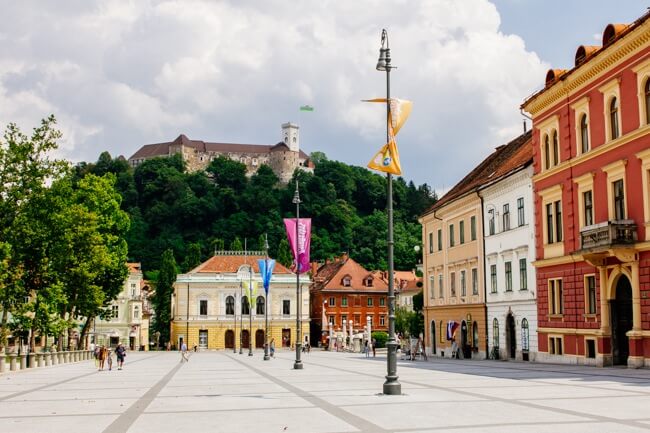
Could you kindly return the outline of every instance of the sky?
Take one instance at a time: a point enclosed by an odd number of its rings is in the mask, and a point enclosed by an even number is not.
[[[50,2],[0,0],[3,22],[0,33],[0,127],[12,122],[28,133],[42,118],[54,113],[64,135],[57,155],[75,161],[96,161],[102,150],[128,158],[144,144],[171,141],[182,133],[196,140],[253,144],[274,144],[281,141],[281,124],[290,121],[300,124],[300,145],[305,152],[323,151],[329,158],[364,167],[385,142],[385,110],[378,104],[362,103],[362,99],[386,96],[385,74],[375,70],[382,28],[387,28],[394,69],[391,73],[391,96],[413,100],[413,113],[397,137],[404,179],[428,184],[440,193],[449,189],[496,147],[524,132],[519,107],[525,98],[541,88],[548,68],[571,68],[576,48],[581,44],[596,45],[607,23],[630,22],[646,13],[646,5],[637,0],[412,0],[298,1],[264,0],[183,1],[69,0]],[[300,105],[313,105],[314,112],[299,112]]]

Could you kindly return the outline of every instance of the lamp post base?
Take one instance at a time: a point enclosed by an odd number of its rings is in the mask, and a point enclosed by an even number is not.
[[[294,369],[298,370],[303,369],[303,363],[300,361],[295,361],[294,364],[293,369]]]
[[[254,353],[250,352],[249,351],[248,356],[253,356],[253,354]]]
[[[388,395],[401,395],[401,385],[397,379],[397,377],[391,378],[387,377],[386,375],[387,380],[383,385],[383,394]]]
[[[266,361],[270,360],[270,356],[267,354],[265,354],[263,358],[264,361]]]
[[[239,353],[240,355],[244,353],[243,352],[241,348],[240,347]]]
[[[383,385],[383,393],[387,395],[401,395],[401,385],[398,380],[397,369],[397,344],[394,340],[387,343],[387,357],[388,371],[386,376],[386,381]]]

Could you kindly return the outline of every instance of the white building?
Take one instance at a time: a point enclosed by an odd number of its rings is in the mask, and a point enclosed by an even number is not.
[[[509,174],[484,187],[480,192],[483,205],[485,253],[486,302],[487,310],[488,344],[490,357],[496,357],[497,352],[500,359],[535,360],[537,349],[537,318],[535,269],[532,264],[535,258],[534,229],[534,215],[532,185],[532,147],[529,143],[520,149],[521,155],[508,162],[514,165]]]

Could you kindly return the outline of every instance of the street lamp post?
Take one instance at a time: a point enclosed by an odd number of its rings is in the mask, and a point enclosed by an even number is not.
[[[236,306],[236,290],[233,294],[233,311],[234,321],[233,342],[233,353],[237,352],[236,338],[237,332],[237,327]]]
[[[301,202],[299,194],[298,180],[296,178],[296,186],[292,203],[296,204],[296,220],[295,231],[296,229],[295,238],[296,245],[295,254],[296,276],[296,358],[294,364],[294,369],[303,369],[303,364],[301,360],[301,349],[302,345],[301,338],[302,340],[300,324],[301,326],[301,290],[299,278],[300,278],[299,259],[299,218],[300,204]]]
[[[270,360],[268,342],[268,291],[266,291],[265,296],[265,310],[264,308],[265,315],[265,330],[264,355],[263,360]],[[268,242],[268,238],[269,237],[265,236],[265,245],[264,245],[267,264],[266,262],[266,272],[269,272],[268,267],[268,249],[269,247]]]
[[[239,340],[240,340],[239,354],[241,355],[243,352],[242,348],[243,344],[243,305],[244,307],[243,298],[243,283],[241,279],[240,280],[240,336]]]
[[[249,310],[249,343],[248,341],[249,351],[248,356],[253,356],[252,345],[253,344],[252,339],[252,299],[253,291],[252,284],[253,270],[252,265],[249,264],[249,294],[248,298]]]
[[[393,269],[394,265],[393,251],[394,247],[393,232],[392,174],[387,172],[387,209],[388,225],[387,244],[388,266],[388,296],[389,319],[389,335],[387,345],[387,371],[386,380],[383,386],[383,394],[397,395],[401,394],[401,385],[398,380],[397,369],[397,344],[395,336],[395,302]],[[391,140],[390,133],[390,70],[396,67],[391,65],[390,51],[387,31],[383,28],[381,36],[381,42],[380,55],[376,68],[379,71],[386,72],[386,95],[387,117],[387,142]]]

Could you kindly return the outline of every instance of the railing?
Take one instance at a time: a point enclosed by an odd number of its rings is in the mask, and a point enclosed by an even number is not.
[[[580,232],[581,238],[581,247],[583,250],[603,248],[618,245],[628,245],[637,242],[637,227],[634,220],[611,220],[589,226],[582,228]]]

